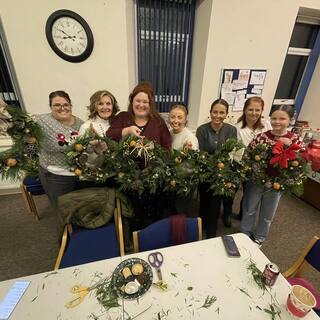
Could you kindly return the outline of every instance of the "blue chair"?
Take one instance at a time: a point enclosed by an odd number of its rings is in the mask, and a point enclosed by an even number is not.
[[[72,224],[67,224],[64,229],[60,248],[54,269],[64,268],[77,265],[124,255],[124,242],[121,212],[121,204],[119,199],[116,199],[116,207],[114,213],[114,221],[96,229],[88,229],[77,227],[73,229]]]
[[[20,186],[20,189],[25,202],[27,207],[28,211],[34,215],[37,220],[39,220],[39,216],[35,202],[33,198],[33,196],[45,194],[45,192],[41,184],[39,177],[34,177],[28,176],[26,177],[25,177]]]
[[[283,272],[283,276],[287,278],[288,282],[293,285],[295,284],[299,284],[307,288],[313,293],[317,300],[317,304],[314,310],[320,317],[320,293],[316,291],[312,284],[307,281],[307,280],[303,278],[304,273],[309,269],[312,268],[320,272],[320,237],[314,236],[303,250],[298,258],[295,262],[287,271]]]
[[[135,253],[145,251],[166,247],[173,245],[172,240],[172,233],[170,221],[170,218],[166,218],[158,221],[150,225],[142,230],[133,232],[133,244]],[[196,218],[186,218],[186,242],[191,242],[195,241],[202,240],[202,221],[200,217]]]

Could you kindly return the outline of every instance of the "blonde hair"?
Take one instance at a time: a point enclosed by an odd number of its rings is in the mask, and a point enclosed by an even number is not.
[[[169,113],[173,110],[176,109],[178,109],[184,112],[184,113],[187,118],[188,112],[188,111],[186,107],[184,105],[180,104],[176,104],[176,105],[171,106]]]

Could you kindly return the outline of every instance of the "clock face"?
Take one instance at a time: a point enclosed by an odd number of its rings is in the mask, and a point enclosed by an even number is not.
[[[88,40],[87,35],[82,25],[76,20],[72,18],[68,17],[63,17],[58,19],[53,23],[52,30],[52,37],[54,42],[59,49],[67,55],[72,56],[78,56],[84,53],[85,49],[86,49],[88,44]]]
[[[46,24],[46,34],[49,44],[56,54],[62,58],[70,62],[80,62],[89,57],[93,49],[93,36],[90,27],[83,18],[73,11],[67,10],[59,10],[50,15]]]

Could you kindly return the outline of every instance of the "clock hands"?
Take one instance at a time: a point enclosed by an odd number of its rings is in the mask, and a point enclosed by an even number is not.
[[[65,31],[58,28],[56,28],[57,30],[65,34],[67,37],[63,37],[63,39],[72,39],[70,40],[75,41],[76,36],[71,36],[65,32]]]

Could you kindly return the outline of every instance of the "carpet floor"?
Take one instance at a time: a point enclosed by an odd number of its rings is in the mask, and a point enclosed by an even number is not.
[[[58,250],[58,243],[56,234],[55,217],[49,206],[46,196],[38,196],[34,198],[40,215],[40,222],[27,212],[21,194],[0,196],[0,281],[48,271],[53,269]],[[275,263],[284,271],[294,262],[303,248],[314,235],[320,235],[320,211],[314,208],[298,198],[286,194],[281,200],[268,238],[263,245],[261,249],[270,260]],[[219,221],[218,233],[219,235],[239,232],[239,221],[233,219],[233,226],[227,229]],[[318,271],[312,270],[306,275],[319,291],[320,289],[320,279]],[[239,208],[240,193],[235,197],[234,207],[235,213]]]

